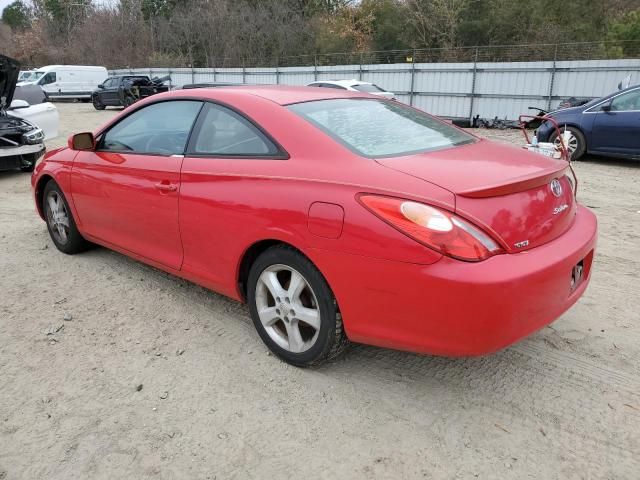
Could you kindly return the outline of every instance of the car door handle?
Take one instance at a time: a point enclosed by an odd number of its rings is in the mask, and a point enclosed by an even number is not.
[[[162,192],[166,193],[178,191],[176,190],[178,189],[177,185],[169,183],[168,181],[164,181],[159,183],[155,184],[155,188]]]

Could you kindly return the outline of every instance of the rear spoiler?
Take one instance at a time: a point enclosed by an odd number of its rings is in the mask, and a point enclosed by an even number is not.
[[[484,186],[480,188],[463,191],[455,194],[463,197],[472,198],[481,198],[498,196],[531,189],[535,188],[548,183],[555,178],[565,175],[570,167],[567,165],[563,165],[559,168],[550,168],[545,170],[540,174],[533,176],[517,177],[507,184],[502,184],[490,186]]]

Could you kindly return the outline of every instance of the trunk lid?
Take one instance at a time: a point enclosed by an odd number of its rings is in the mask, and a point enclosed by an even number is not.
[[[456,197],[456,212],[480,226],[502,243],[508,252],[517,252],[538,246],[557,238],[571,226],[577,209],[575,202],[572,185],[566,174],[569,166],[566,161],[552,159],[512,146],[481,140],[474,143],[443,150],[408,156],[378,159],[378,163],[384,166],[438,185],[452,192]]]
[[[0,112],[4,113],[9,107],[13,98],[14,93],[19,73],[20,64],[16,60],[0,54]]]

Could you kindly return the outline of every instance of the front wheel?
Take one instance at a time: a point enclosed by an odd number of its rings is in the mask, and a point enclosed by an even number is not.
[[[586,141],[582,132],[578,128],[567,126],[560,128],[561,135],[563,135],[564,142],[569,154],[570,160],[577,160],[584,155],[586,148]],[[560,139],[555,130],[550,137],[550,141],[558,148],[560,148]]]
[[[89,244],[82,236],[77,228],[68,204],[62,192],[57,184],[53,181],[49,181],[46,185],[43,194],[43,203],[42,207],[45,217],[49,234],[57,249],[66,254],[73,254],[78,253],[87,249]]]
[[[253,322],[262,340],[273,353],[288,363],[300,367],[305,367],[320,364],[340,354],[348,343],[336,301],[325,279],[314,265],[304,256],[292,248],[285,246],[276,246],[267,250],[259,256],[251,267],[248,284],[248,302]]]

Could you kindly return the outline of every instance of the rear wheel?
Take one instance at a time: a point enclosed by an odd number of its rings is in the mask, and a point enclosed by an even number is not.
[[[305,257],[293,248],[285,246],[276,246],[267,250],[259,256],[251,267],[248,284],[248,302],[254,324],[261,338],[272,352],[285,361],[295,366],[304,367],[320,364],[340,354],[348,343],[336,301],[325,279],[313,264]]]
[[[100,103],[99,99],[97,96],[93,96],[95,97],[92,97],[92,101],[93,105],[96,110],[103,110],[107,107],[104,104]]]
[[[124,107],[127,108],[135,103],[136,99],[130,96],[126,96],[124,102]]]
[[[565,148],[567,148],[571,160],[577,160],[584,155],[586,148],[586,140],[582,132],[578,128],[566,126],[568,127],[560,127],[561,136],[566,130],[567,134],[563,136],[565,143]],[[559,148],[561,141],[555,130],[550,137],[550,141]]]
[[[77,228],[68,204],[62,192],[57,184],[53,181],[49,181],[46,185],[43,194],[43,203],[42,207],[45,217],[49,234],[57,249],[66,254],[73,254],[78,253],[87,249],[89,244],[81,235]]]

